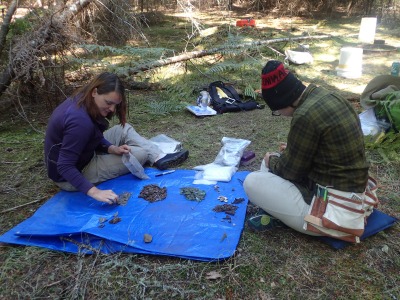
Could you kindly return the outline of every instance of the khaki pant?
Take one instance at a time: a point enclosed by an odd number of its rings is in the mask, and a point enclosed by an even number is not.
[[[131,125],[127,124],[123,127],[120,125],[116,125],[104,132],[104,138],[114,145],[119,146],[125,144],[130,146],[130,153],[143,165],[148,162],[151,166],[162,152],[156,145],[138,134]],[[122,163],[122,156],[111,154],[95,154],[91,161],[85,167],[82,171],[82,173],[87,180],[94,184],[98,184],[107,180],[112,179],[130,172],[126,166]],[[58,182],[57,185],[62,189],[68,191],[76,191],[76,188],[72,186],[69,182]]]
[[[268,213],[296,231],[310,235],[317,235],[303,229],[305,215],[308,213],[309,205],[304,201],[301,193],[295,185],[289,181],[282,178],[270,172],[266,166],[263,160],[259,171],[250,173],[246,178],[243,185],[250,202],[258,206]]]

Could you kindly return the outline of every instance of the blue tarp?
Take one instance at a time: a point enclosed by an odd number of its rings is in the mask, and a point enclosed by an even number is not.
[[[131,197],[125,206],[104,204],[93,199],[79,192],[59,192],[38,209],[35,214],[0,237],[0,242],[31,246],[35,246],[73,253],[91,253],[98,251],[105,253],[121,252],[172,256],[203,261],[215,261],[227,259],[235,253],[243,229],[248,199],[241,184],[249,171],[237,172],[228,183],[218,182],[218,188],[213,185],[193,185],[195,170],[177,170],[173,173],[159,177],[155,177],[160,171],[149,168],[145,170],[151,179],[141,180],[130,174],[102,183],[98,188],[111,189],[118,194],[131,191]],[[167,198],[161,201],[150,202],[138,197],[144,186],[152,184],[167,188]],[[226,204],[218,200],[218,196],[226,196],[230,205],[237,197],[245,200],[239,204],[235,214],[226,219],[226,213],[213,211],[214,206]],[[180,192],[183,187],[196,187],[206,192],[206,198],[201,202],[187,200]],[[111,219],[117,212],[121,220],[118,224],[103,223],[104,227],[99,226],[102,218]],[[151,243],[144,242],[144,234],[150,234],[153,238]]]

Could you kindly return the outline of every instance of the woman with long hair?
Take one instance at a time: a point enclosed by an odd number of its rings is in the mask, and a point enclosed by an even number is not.
[[[117,75],[107,72],[98,75],[68,98],[55,109],[49,120],[46,133],[44,150],[48,176],[62,189],[68,191],[80,191],[99,201],[111,204],[115,203],[118,196],[111,190],[100,190],[96,185],[107,180],[129,173],[128,169],[122,160],[122,155],[130,153],[141,165],[148,163],[162,170],[182,162],[188,158],[188,150],[169,154],[165,154],[153,143],[138,134],[131,125],[126,123],[126,107],[125,88]],[[115,115],[120,123],[107,130],[109,121]]]

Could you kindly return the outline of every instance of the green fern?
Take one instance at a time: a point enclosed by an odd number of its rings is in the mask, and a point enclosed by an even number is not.
[[[181,111],[186,105],[185,103],[179,102],[175,100],[162,100],[158,101],[152,101],[146,104],[150,114],[157,115],[170,115],[171,113]]]
[[[161,55],[167,53],[165,52],[169,52],[173,53],[173,50],[164,48],[142,48],[127,46],[120,48],[109,46],[105,46],[94,44],[81,44],[77,46],[77,47],[86,49],[87,51],[92,52],[98,51],[99,52],[108,52],[118,54],[126,54],[144,56],[151,54],[154,55]]]
[[[246,97],[250,97],[254,99],[257,99],[257,94],[253,88],[249,83],[245,88],[244,91],[244,96]]]
[[[192,95],[191,93],[192,89],[189,85],[181,84],[171,84],[165,81],[161,83],[164,87],[164,90],[158,94],[159,98],[158,100],[154,100],[146,104],[150,114],[159,115],[168,115],[174,112],[178,112],[183,110],[188,104],[187,99],[191,99]]]
[[[244,72],[248,70],[254,70],[256,66],[257,70],[259,70],[261,63],[261,62],[257,61],[257,62],[244,61],[240,62],[230,60],[232,61],[223,61],[220,63],[213,65],[212,67],[208,69],[207,73],[210,74],[216,74],[229,72],[232,73],[240,73]]]
[[[375,140],[369,136],[365,137],[365,141],[366,149],[377,150],[381,156],[387,163],[394,162],[400,162],[400,133],[397,133],[392,130],[387,133],[382,135]]]

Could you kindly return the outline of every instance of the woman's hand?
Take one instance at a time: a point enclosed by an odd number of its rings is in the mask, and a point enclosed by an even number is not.
[[[128,153],[129,153],[130,147],[127,145],[123,145],[119,146],[111,145],[108,149],[108,153],[112,154],[121,155]]]
[[[118,195],[116,194],[111,190],[101,190],[96,187],[92,187],[87,193],[87,195],[93,198],[98,201],[110,204],[114,204],[118,202],[117,201]]]

